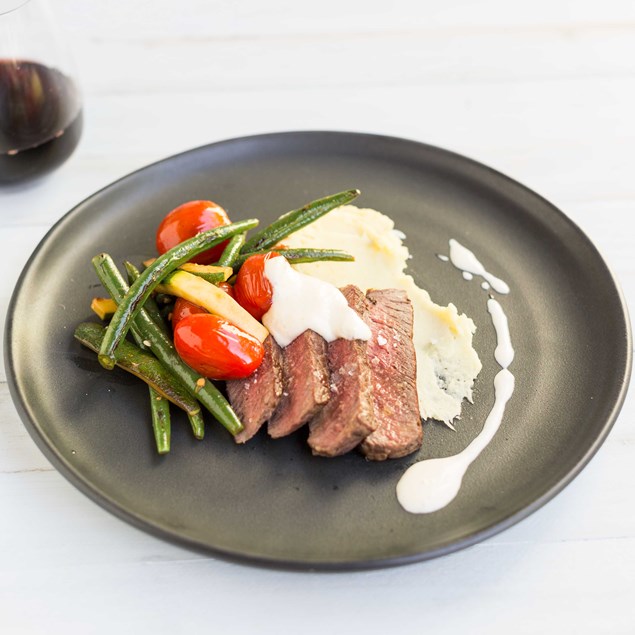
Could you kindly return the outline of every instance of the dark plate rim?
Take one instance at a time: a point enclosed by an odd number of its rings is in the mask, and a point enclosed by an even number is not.
[[[7,381],[12,399],[22,421],[33,440],[53,466],[72,484],[89,498],[114,515],[154,536],[206,555],[237,563],[293,571],[331,572],[376,569],[415,563],[432,559],[472,546],[509,528],[539,509],[561,492],[585,467],[601,447],[617,419],[627,395],[633,365],[633,335],[626,300],[617,278],[596,246],[580,227],[551,202],[521,183],[487,165],[454,151],[406,138],[361,132],[319,130],[273,132],[232,138],[202,145],[164,158],[133,171],[108,184],[81,201],[59,219],[43,237],[27,261],[17,281],[8,306],[4,338],[4,353]],[[485,171],[539,200],[577,233],[581,240],[587,243],[605,268],[622,310],[625,327],[626,356],[623,374],[617,380],[620,384],[619,394],[593,442],[572,469],[541,496],[500,522],[458,540],[452,540],[436,548],[415,554],[395,557],[348,561],[342,560],[333,561],[289,560],[282,558],[269,558],[214,547],[183,536],[163,527],[151,519],[123,508],[114,500],[90,482],[82,471],[77,470],[64,459],[31,416],[17,384],[12,345],[12,338],[14,314],[24,281],[38,254],[63,225],[104,192],[157,166],[181,157],[208,149],[243,142],[255,142],[300,135],[333,136],[364,138],[368,141],[400,143],[424,148],[471,165],[481,171]]]

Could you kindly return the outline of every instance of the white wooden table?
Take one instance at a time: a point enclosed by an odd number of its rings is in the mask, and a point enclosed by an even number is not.
[[[53,4],[72,41],[85,93],[86,128],[80,147],[68,163],[48,180],[18,191],[0,191],[0,327],[14,284],[27,257],[50,226],[82,198],[133,169],[187,148],[233,136],[291,129],[356,130],[409,137],[465,153],[506,173],[551,199],[593,238],[618,276],[632,308],[635,304],[635,171],[635,2],[631,0],[535,0],[521,4],[502,0],[393,1],[327,0],[308,4],[296,1],[156,0],[93,2],[54,0]],[[517,526],[468,550],[418,565],[363,573],[323,574],[277,572],[223,562],[164,543],[116,519],[83,496],[50,466],[26,433],[12,405],[3,369],[0,376],[0,629],[1,633],[136,633],[155,632],[276,633],[363,630],[367,633],[580,633],[635,634],[635,402],[632,391],[607,442],[583,473],[553,501]]]

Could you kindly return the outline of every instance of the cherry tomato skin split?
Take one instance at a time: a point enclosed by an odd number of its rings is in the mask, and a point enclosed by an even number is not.
[[[234,286],[234,299],[256,319],[261,320],[263,315],[270,309],[272,301],[272,288],[264,273],[265,264],[268,259],[279,256],[278,252],[270,252],[266,254],[253,255],[246,259],[238,272]]]
[[[225,210],[213,201],[197,200],[182,204],[167,214],[158,227],[156,235],[156,247],[158,252],[162,254],[184,241],[204,231],[230,224],[230,220]],[[191,261],[198,264],[208,264],[216,262],[220,257],[228,241],[224,242],[194,257]]]
[[[183,298],[178,297],[175,302],[171,319],[173,328],[184,318],[194,314],[205,314],[209,312],[207,310]]]
[[[261,363],[264,355],[264,348],[258,339],[238,328],[229,322],[217,316],[208,314],[194,314],[184,318],[176,324],[174,331],[174,342],[177,352],[188,365],[201,374],[212,379],[226,380],[243,378],[252,374]]]

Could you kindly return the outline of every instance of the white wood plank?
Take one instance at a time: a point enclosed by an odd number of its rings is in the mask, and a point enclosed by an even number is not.
[[[229,0],[184,0],[178,4],[153,0],[112,0],[107,4],[88,4],[71,0],[56,0],[56,8],[63,22],[72,33],[101,41],[149,38],[181,37],[189,39],[203,36],[255,38],[312,34],[345,36],[363,32],[375,33],[419,29],[436,34],[451,30],[475,31],[489,29],[528,29],[556,27],[566,30],[595,25],[619,25],[635,21],[635,8],[630,0],[605,0],[599,3],[594,0],[535,0],[530,3],[510,3],[503,0],[448,0],[442,3],[431,0],[395,0],[390,3],[369,2],[365,0],[323,0],[319,3],[299,3],[293,0],[270,0],[266,3],[250,2],[236,3]]]
[[[68,556],[62,567],[25,568],[0,579],[0,593],[6,600],[2,621],[15,633],[40,632],[52,624],[61,632],[90,633],[187,632],[204,628],[218,632],[247,633],[280,633],[301,628],[303,633],[322,633],[326,630],[381,633],[393,628],[405,633],[437,632],[448,633],[505,633],[568,632],[616,635],[633,633],[633,613],[625,609],[633,600],[631,571],[635,563],[632,539],[541,545],[482,545],[447,558],[396,570],[353,574],[317,575],[265,571],[191,557],[178,561],[157,560],[113,562],[95,566],[77,559],[77,551],[69,545]],[[37,598],[38,611],[31,610],[33,598]],[[108,537],[103,535],[103,547],[108,548]]]
[[[210,93],[221,99],[225,92],[319,87],[323,92],[320,101],[338,98],[338,94],[370,86],[381,86],[387,89],[398,85],[447,84],[467,85],[483,81],[510,84],[517,82],[587,77],[632,77],[635,71],[635,25],[616,25],[571,28],[510,28],[479,31],[455,31],[443,32],[410,30],[395,32],[341,34],[337,33],[297,34],[281,37],[218,38],[212,37],[173,37],[168,34],[156,39],[131,38],[120,41],[115,34],[110,40],[78,42],[78,64],[83,85],[90,94],[129,93]],[[111,68],[125,68],[126,72],[112,74]]]

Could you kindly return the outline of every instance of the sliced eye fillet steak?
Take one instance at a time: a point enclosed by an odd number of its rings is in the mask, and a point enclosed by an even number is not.
[[[325,456],[337,456],[352,450],[377,427],[374,415],[372,388],[372,378],[367,355],[367,341],[339,339],[328,344],[328,363],[331,374],[331,396],[329,401],[309,424],[310,430],[308,443],[314,454]],[[355,286],[349,285],[341,289],[349,305],[353,309],[364,319],[366,311],[366,300],[364,294]]]
[[[327,359],[327,343],[321,336],[308,329],[282,350],[284,391],[278,407],[268,423],[268,434],[275,439],[290,434],[312,419],[330,399],[330,376]]]
[[[366,437],[359,448],[368,459],[381,460],[406,456],[420,448],[423,434],[416,385],[416,360],[413,339],[413,308],[405,292],[397,289],[368,290],[366,309],[366,320],[373,332],[367,348],[372,382],[374,415],[377,425],[376,430]]]
[[[370,290],[366,295],[355,286],[350,285],[341,289],[348,303],[369,326],[372,334],[369,341],[338,339],[328,344],[315,332],[307,330],[282,350],[270,335],[265,342],[265,354],[262,365],[248,378],[226,382],[229,399],[245,429],[235,437],[236,442],[244,443],[254,436],[267,420],[269,435],[275,438],[288,435],[309,421],[308,443],[314,454],[329,457],[341,455],[357,447],[370,461],[404,457],[420,448],[423,434],[416,387],[416,360],[413,339],[413,308],[405,292],[397,289]]]
[[[283,393],[282,356],[281,349],[270,334],[264,342],[264,358],[260,366],[248,378],[227,381],[226,386],[229,400],[236,413],[244,425],[244,430],[233,438],[238,443],[244,443],[253,437],[264,423],[271,417],[279,403]]]

